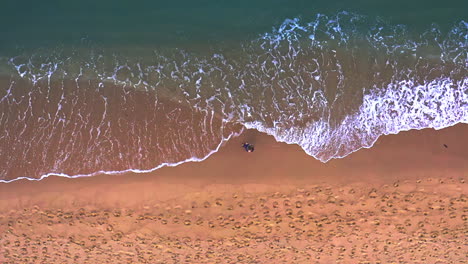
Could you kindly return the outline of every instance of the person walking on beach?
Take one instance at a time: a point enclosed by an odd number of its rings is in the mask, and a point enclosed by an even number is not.
[[[254,147],[253,145],[246,142],[247,143],[243,143],[242,146],[247,152],[252,152],[254,151]]]

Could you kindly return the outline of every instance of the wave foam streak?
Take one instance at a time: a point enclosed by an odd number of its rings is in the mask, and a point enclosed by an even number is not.
[[[396,134],[402,131],[427,128],[442,129],[458,123],[468,123],[468,81],[465,79],[458,83],[453,83],[447,80],[435,80],[424,85],[417,85],[413,83],[404,81],[396,85],[390,85],[382,92],[376,92],[365,96],[362,105],[357,113],[346,117],[338,126],[331,127],[328,120],[322,119],[312,123],[300,130],[295,127],[287,128],[268,128],[260,122],[249,122],[244,125],[248,128],[256,129],[274,136],[278,141],[300,145],[306,153],[324,162],[334,158],[342,158],[362,148],[370,148],[381,135]],[[313,137],[309,135],[318,135]]]
[[[412,129],[434,128],[439,129],[461,123],[468,123],[468,24],[461,20],[445,33],[436,25],[421,33],[412,32],[402,25],[392,25],[384,21],[346,12],[341,12],[333,16],[317,15],[312,21],[304,23],[298,18],[285,20],[280,26],[233,50],[218,49],[203,55],[178,49],[141,51],[138,55],[87,47],[26,52],[7,61],[8,79],[1,79],[0,115],[0,163],[5,165],[0,172],[0,178],[7,180],[23,177],[36,179],[54,175],[69,177],[91,176],[97,173],[146,172],[165,166],[177,165],[187,161],[200,161],[218,150],[222,143],[241,131],[243,127],[256,129],[274,136],[279,141],[299,145],[310,155],[324,162],[334,158],[341,158],[363,147],[371,147],[379,136]]]
[[[2,150],[0,161],[4,166],[0,177],[7,180],[32,175],[90,175],[97,171],[148,171],[157,166],[176,164],[184,160],[190,161],[202,160],[235,132],[234,128],[224,120],[214,116],[214,111],[207,110],[203,112],[189,106],[173,102],[155,94],[143,91],[127,90],[112,84],[100,85],[92,82],[56,81],[51,82],[39,81],[34,85],[17,79],[11,86],[11,91],[0,104],[3,115],[0,121],[0,129],[4,132],[0,140]]]
[[[370,22],[368,18],[344,12],[331,17],[318,15],[314,21],[302,24],[299,19],[287,20],[277,29],[264,35],[248,47],[253,64],[249,65],[246,76],[252,79],[249,89],[245,89],[244,95],[249,101],[240,112],[245,126],[273,135],[278,141],[299,145],[310,155],[324,162],[334,158],[341,158],[364,147],[371,147],[379,136],[413,129],[434,128],[439,129],[461,123],[467,123],[468,108],[467,47],[468,25],[463,21],[457,24],[445,35],[434,25],[421,35],[411,35],[403,25],[393,26],[379,20]],[[262,93],[261,100],[251,99]]]

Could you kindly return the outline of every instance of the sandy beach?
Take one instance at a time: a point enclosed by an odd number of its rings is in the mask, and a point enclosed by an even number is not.
[[[468,264],[468,108],[467,19],[468,1],[453,0],[331,1],[282,0],[200,1],[187,0],[173,1],[23,1],[2,1],[0,8],[0,143],[0,264],[72,264],[131,263],[166,264],[333,264],[338,263],[361,264]],[[254,153],[242,147],[245,142],[255,145]]]
[[[149,174],[106,175],[76,179],[50,177],[38,182],[23,180],[0,185],[0,263],[467,263],[468,247],[466,243],[467,224],[468,166],[468,125],[458,125],[438,131],[428,129],[381,137],[374,147],[358,151],[343,159],[333,160],[324,164],[305,154],[299,147],[275,142],[273,138],[253,131],[247,131],[238,138],[231,140],[217,153],[200,163],[189,163],[173,168],[164,168]],[[255,143],[255,153],[246,153],[240,146],[244,140]]]

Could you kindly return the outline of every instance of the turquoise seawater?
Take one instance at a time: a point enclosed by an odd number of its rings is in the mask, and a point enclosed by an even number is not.
[[[468,6],[466,1],[363,1],[113,1],[58,1],[3,1],[0,10],[0,146],[0,180],[9,181],[21,178],[41,179],[50,175],[69,177],[89,176],[101,173],[146,172],[191,161],[202,161],[215,152],[228,140],[248,128],[272,135],[279,141],[298,145],[309,155],[324,162],[334,158],[343,158],[359,149],[371,147],[379,136],[415,129],[434,128],[439,129],[468,122]],[[260,145],[254,154],[262,155]]]
[[[206,44],[221,44],[232,41],[236,42],[249,40],[259,34],[267,32],[287,19],[299,17],[307,20],[319,13],[331,15],[341,11],[353,12],[372,17],[380,17],[394,24],[408,25],[411,30],[419,31],[424,30],[433,22],[446,29],[450,27],[454,21],[466,20],[468,8],[466,1],[458,0],[438,1],[408,0],[357,0],[353,1],[339,0],[323,1],[301,0],[242,0],[238,1],[214,0],[190,1],[186,0],[166,1],[121,1],[102,0],[98,1],[85,0],[81,1],[30,1],[3,0],[0,10],[0,33],[2,37],[1,47],[10,46],[42,47],[46,45],[75,44],[84,38],[105,45],[180,45],[189,46],[193,43]]]

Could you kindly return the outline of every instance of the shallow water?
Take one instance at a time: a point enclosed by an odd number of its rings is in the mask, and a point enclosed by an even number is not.
[[[212,2],[166,4],[146,3],[142,6],[104,3],[97,5],[84,2],[64,6],[57,2],[33,7],[32,11],[15,15],[13,3],[3,11],[2,21],[17,21],[0,27],[4,40],[0,46],[0,130],[0,163],[5,164],[0,171],[0,177],[6,181],[23,177],[39,179],[54,174],[72,177],[126,171],[144,172],[189,161],[201,161],[214,152],[228,139],[239,134],[245,128],[253,128],[272,135],[279,141],[300,145],[306,153],[324,162],[334,158],[341,158],[364,147],[371,147],[379,136],[413,129],[440,128],[468,122],[468,90],[467,65],[468,23],[462,12],[464,5],[454,1],[441,4],[413,1],[404,9],[395,7],[399,2],[356,2],[352,7],[340,1],[328,2],[326,6],[298,1],[257,2],[253,5]]]

